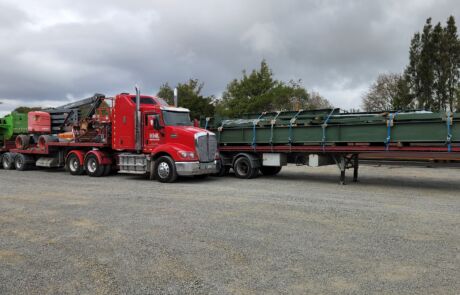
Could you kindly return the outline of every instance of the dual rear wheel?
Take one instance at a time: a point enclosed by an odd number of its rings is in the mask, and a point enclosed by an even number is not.
[[[67,157],[66,166],[71,175],[82,175],[86,172],[90,177],[97,177],[106,176],[110,174],[112,170],[112,168],[110,164],[105,165],[100,163],[96,155],[92,154],[86,156],[83,164],[79,158],[74,152]]]

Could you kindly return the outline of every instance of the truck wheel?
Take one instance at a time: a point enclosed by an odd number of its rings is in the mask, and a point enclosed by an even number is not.
[[[111,174],[112,170],[112,165],[108,164],[109,165],[104,165],[104,169],[103,176],[107,176]]]
[[[80,175],[84,174],[84,168],[80,160],[76,154],[72,153],[67,157],[66,166],[71,175]]]
[[[253,178],[257,176],[259,171],[257,167],[256,169],[250,159],[244,156],[242,156],[235,161],[233,167],[235,174],[238,178],[247,179]]]
[[[272,176],[277,174],[281,171],[282,167],[280,166],[261,166],[260,169],[261,173],[266,176]]]
[[[177,177],[178,177],[176,169],[175,164],[172,158],[168,156],[162,156],[155,161],[154,171],[155,175],[155,178],[159,181],[165,183],[171,183],[175,181],[176,181]]]
[[[7,170],[11,170],[14,169],[14,159],[12,154],[10,153],[4,153],[2,159],[2,165],[3,169]]]
[[[93,154],[91,154],[87,156],[85,160],[85,167],[87,174],[91,177],[99,177],[103,175],[104,169],[104,165],[101,165],[98,160],[96,156]]]
[[[25,156],[22,154],[17,154],[14,159],[14,165],[15,169],[19,171],[23,171],[27,170],[28,167],[27,162],[26,156]]]

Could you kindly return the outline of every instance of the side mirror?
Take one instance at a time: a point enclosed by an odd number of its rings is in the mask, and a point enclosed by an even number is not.
[[[153,122],[153,126],[155,130],[160,130],[164,127],[162,126],[161,126],[160,122],[159,117],[160,116],[156,115],[155,114]]]

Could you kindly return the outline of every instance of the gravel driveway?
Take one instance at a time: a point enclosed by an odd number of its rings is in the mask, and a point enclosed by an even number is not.
[[[38,170],[21,172],[0,170],[0,294],[319,294],[460,294],[460,170],[444,169],[361,166],[360,182],[339,187],[337,167],[308,168],[298,167],[285,168],[277,177],[262,177],[251,180],[240,180],[233,177],[182,180],[174,184],[163,184],[138,177],[118,175],[105,178],[92,178],[85,176],[72,176],[61,171]]]

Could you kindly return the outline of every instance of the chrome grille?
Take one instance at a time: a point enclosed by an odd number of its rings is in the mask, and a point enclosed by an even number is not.
[[[215,160],[215,155],[217,151],[217,142],[216,137],[213,133],[209,133],[202,132],[195,134],[196,148],[196,149],[200,162],[210,162]]]

